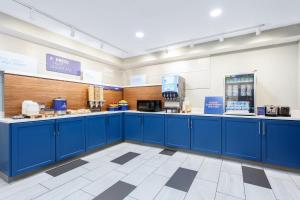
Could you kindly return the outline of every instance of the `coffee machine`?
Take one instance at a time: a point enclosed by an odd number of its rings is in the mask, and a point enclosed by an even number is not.
[[[162,95],[164,98],[165,102],[164,106],[164,110],[168,113],[179,113],[182,109],[183,102],[185,97],[185,80],[183,77],[176,75],[167,75],[162,77]]]

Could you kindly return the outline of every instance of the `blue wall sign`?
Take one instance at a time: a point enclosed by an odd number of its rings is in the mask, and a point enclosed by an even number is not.
[[[204,112],[206,114],[222,114],[224,113],[223,102],[223,97],[219,96],[213,96],[209,97],[205,97],[205,101]]]
[[[77,61],[72,60],[57,56],[50,54],[46,54],[46,67],[47,71],[49,71],[67,74],[78,76],[82,75],[81,74],[81,63]]]

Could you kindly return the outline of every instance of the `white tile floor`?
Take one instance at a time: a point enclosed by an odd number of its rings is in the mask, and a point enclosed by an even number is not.
[[[58,176],[53,177],[43,172],[36,174],[24,179],[13,182],[9,184],[0,179],[0,200],[27,200],[31,199],[48,200],[64,199],[71,200],[87,200],[92,199],[119,181],[121,181],[137,186],[124,200],[149,200],[153,199],[164,200],[240,200],[300,200],[300,174],[293,173],[267,168],[264,169],[271,185],[272,189],[265,188],[249,184],[243,182],[242,169],[242,163],[188,153],[177,152],[172,156],[158,154],[163,148],[152,147],[128,143],[122,143],[100,151],[87,156],[81,159],[88,161],[89,163]],[[165,186],[166,183],[173,174],[180,167],[190,169],[198,172],[188,192],[184,192],[176,189]],[[130,151],[142,154],[121,166],[110,161]],[[261,169],[261,166],[250,165],[244,165]]]

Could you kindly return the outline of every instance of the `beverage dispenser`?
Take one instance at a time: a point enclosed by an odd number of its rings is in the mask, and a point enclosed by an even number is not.
[[[181,111],[182,110],[182,106],[185,96],[185,81],[183,77],[176,75],[168,75],[162,77],[162,96],[164,97],[165,101],[164,108],[166,112],[177,113]]]

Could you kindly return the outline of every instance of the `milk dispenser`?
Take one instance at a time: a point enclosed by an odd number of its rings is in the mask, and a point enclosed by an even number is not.
[[[182,110],[182,106],[185,96],[185,81],[183,77],[176,75],[167,75],[162,77],[162,96],[164,97],[165,101],[164,108],[166,112],[174,113],[178,113]]]

